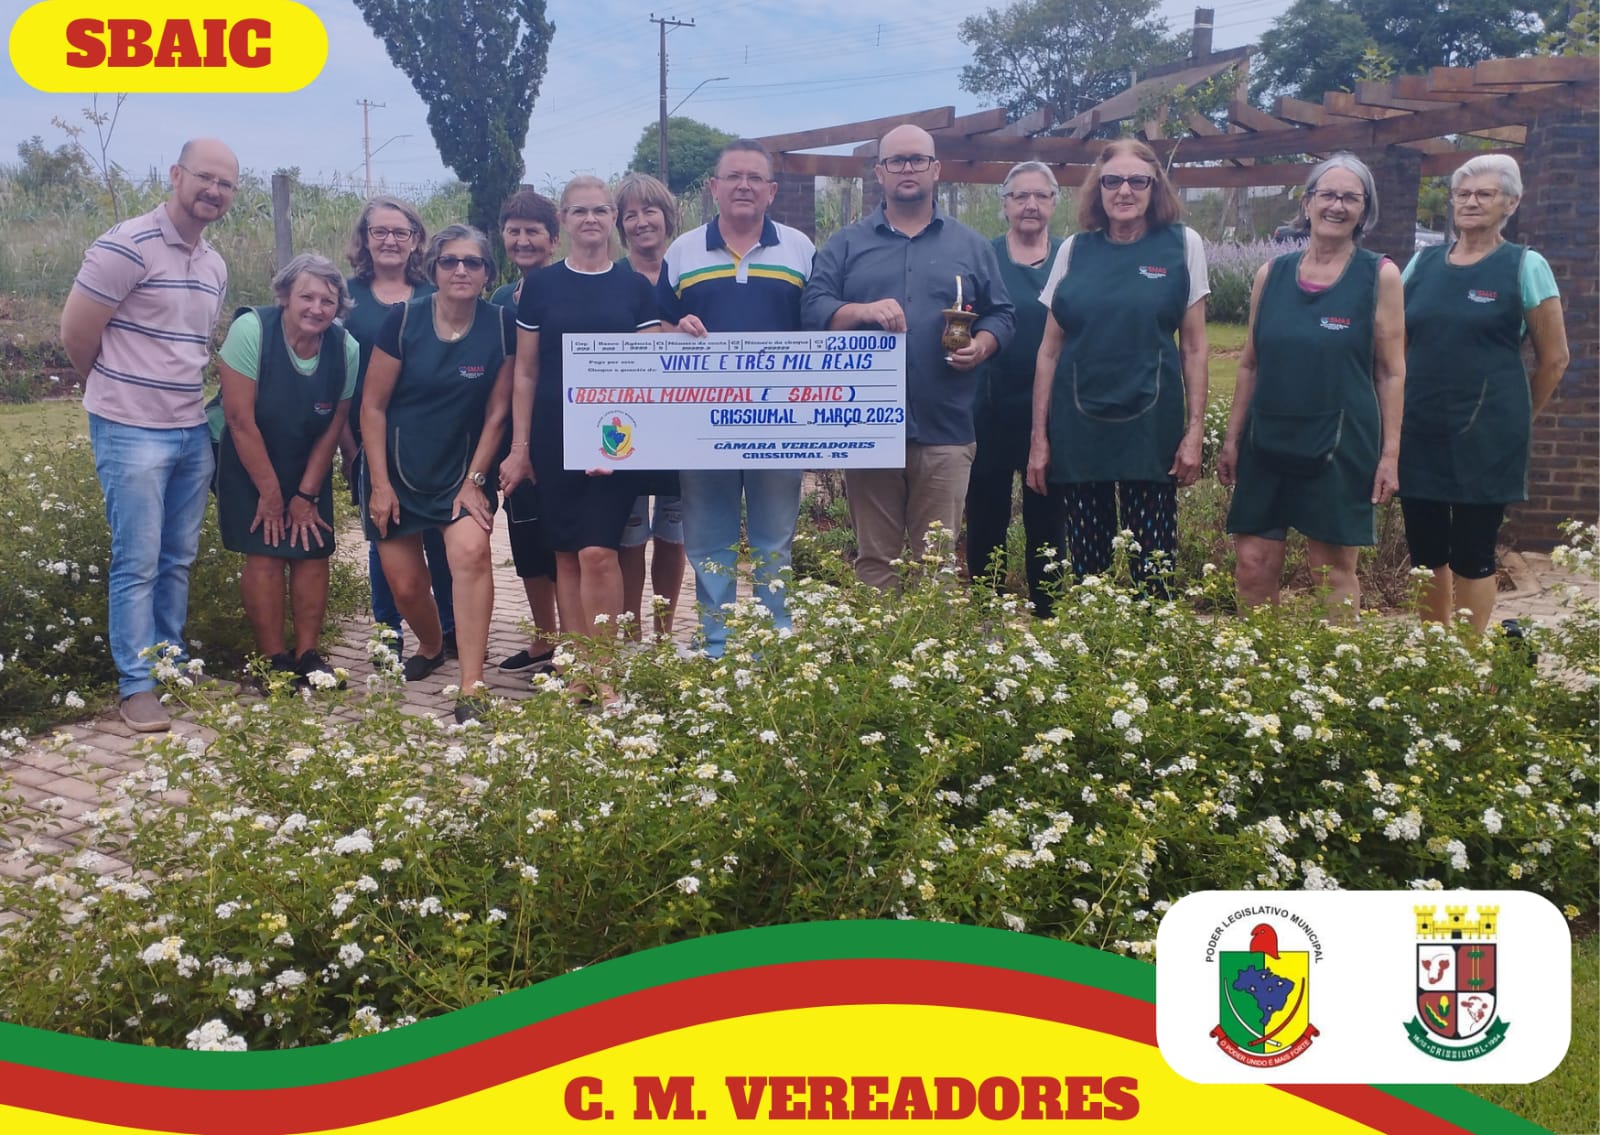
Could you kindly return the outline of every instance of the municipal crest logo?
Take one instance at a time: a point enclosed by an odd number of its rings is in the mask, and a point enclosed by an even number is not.
[[[1477,906],[1475,915],[1469,915],[1467,905],[1447,906],[1441,919],[1435,907],[1416,907],[1416,1016],[1404,1026],[1413,1045],[1434,1058],[1453,1061],[1473,1060],[1499,1046],[1509,1026],[1497,1017],[1498,906]]]
[[[1138,268],[1138,273],[1146,279],[1155,280],[1162,280],[1166,278],[1168,274],[1168,270],[1165,266],[1159,265],[1143,265]]]
[[[1220,1022],[1211,1032],[1221,1050],[1232,1059],[1255,1068],[1275,1068],[1300,1056],[1319,1034],[1309,1019],[1309,984],[1312,950],[1282,950],[1279,943],[1279,928],[1269,921],[1254,925],[1246,949],[1220,950],[1218,967]]]
[[[636,429],[636,421],[629,415],[615,410],[603,416],[598,423],[600,438],[600,453],[610,460],[624,460],[634,454],[634,436]]]

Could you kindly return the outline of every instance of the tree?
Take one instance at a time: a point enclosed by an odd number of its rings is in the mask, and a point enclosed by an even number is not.
[[[683,194],[702,182],[714,172],[719,151],[735,137],[709,125],[687,117],[668,117],[668,186],[675,195]],[[652,121],[643,131],[634,152],[630,169],[659,177],[659,123]]]
[[[1128,87],[1131,71],[1142,73],[1184,55],[1183,45],[1167,36],[1165,22],[1157,16],[1157,0],[1021,0],[1005,10],[992,8],[962,21],[958,37],[974,50],[974,62],[961,70],[960,86],[968,92],[998,100],[1015,119],[1047,105],[1060,122]]]
[[[1533,49],[1543,24],[1532,0],[1452,0],[1447,5],[1434,0],[1297,0],[1261,37],[1253,87],[1256,95],[1289,94],[1316,101],[1326,90],[1351,89],[1362,75],[1364,62],[1381,55],[1391,60],[1396,74],[1419,74],[1434,66],[1466,66],[1484,59],[1522,55]]]
[[[63,198],[78,199],[86,197],[94,179],[94,174],[81,150],[69,144],[50,150],[38,134],[18,145],[17,152],[21,163],[16,179],[19,186],[30,195],[41,198],[48,197],[58,200]]]
[[[444,162],[470,187],[469,220],[485,232],[493,232],[502,200],[516,190],[524,170],[522,155],[532,108],[545,73],[549,44],[556,28],[545,17],[545,0],[354,0],[369,26],[383,41],[392,62],[406,75],[427,107],[430,130]]]

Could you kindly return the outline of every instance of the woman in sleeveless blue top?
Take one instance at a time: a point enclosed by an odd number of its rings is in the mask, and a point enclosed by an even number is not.
[[[1423,591],[1421,615],[1425,621],[1447,622],[1464,607],[1475,630],[1488,625],[1496,597],[1496,537],[1508,503],[1525,500],[1531,421],[1554,391],[1569,358],[1559,296],[1547,262],[1537,252],[1504,240],[1501,231],[1519,204],[1523,184],[1515,160],[1505,155],[1482,155],[1460,166],[1451,177],[1456,242],[1422,250],[1404,270],[1407,352],[1407,387],[1400,457],[1401,496],[1411,563],[1435,573]],[[1531,337],[1537,364],[1531,380],[1524,367],[1520,349],[1525,332]]]
[[[1218,460],[1218,480],[1236,487],[1226,526],[1235,537],[1237,593],[1243,606],[1277,601],[1289,527],[1307,536],[1309,564],[1320,583],[1325,574],[1329,615],[1341,612],[1347,599],[1358,609],[1357,548],[1375,543],[1375,505],[1388,501],[1396,491],[1405,364],[1401,281],[1394,264],[1356,246],[1359,236],[1378,219],[1378,204],[1370,170],[1350,154],[1336,154],[1313,168],[1303,197],[1301,224],[1309,228],[1309,244],[1260,268],[1254,281],[1250,331],[1240,364],[1227,432]]]
[[[467,225],[449,225],[433,238],[426,262],[439,291],[393,309],[372,355],[361,409],[367,456],[361,492],[368,535],[379,542],[383,566],[402,614],[418,635],[418,653],[405,661],[406,680],[420,680],[444,663],[443,637],[423,557],[421,532],[442,527],[453,578],[462,691],[455,713],[460,722],[480,716],[484,705],[476,688],[482,681],[494,592],[489,544],[497,498],[492,478],[509,411],[516,331],[509,312],[483,299],[492,260],[488,237]]]

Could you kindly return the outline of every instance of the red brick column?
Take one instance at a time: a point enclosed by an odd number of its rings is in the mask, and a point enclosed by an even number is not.
[[[1525,193],[1517,215],[1517,238],[1548,258],[1561,295],[1571,362],[1552,399],[1533,426],[1528,502],[1513,507],[1508,528],[1519,548],[1546,549],[1561,541],[1557,525],[1568,517],[1594,522],[1600,514],[1600,348],[1596,309],[1600,300],[1600,242],[1596,242],[1600,218],[1594,175],[1600,164],[1600,112],[1591,106],[1542,114],[1531,126],[1521,164]]]

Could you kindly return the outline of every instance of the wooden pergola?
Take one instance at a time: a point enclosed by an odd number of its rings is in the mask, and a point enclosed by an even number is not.
[[[1572,515],[1592,522],[1600,512],[1600,377],[1595,315],[1600,304],[1596,175],[1600,167],[1600,60],[1578,57],[1498,59],[1326,93],[1319,103],[1281,97],[1268,114],[1244,100],[1250,49],[1213,54],[1196,29],[1196,55],[1055,127],[1045,111],[1009,123],[1002,109],[957,116],[950,106],[761,138],[773,155],[780,187],[771,215],[814,236],[816,176],[860,180],[864,209],[882,199],[872,171],[878,139],[897,125],[914,124],[932,133],[945,183],[999,184],[1013,164],[1030,159],[1048,163],[1063,186],[1079,186],[1105,140],[1085,136],[1094,128],[1136,120],[1167,91],[1231,71],[1234,92],[1224,129],[1201,115],[1188,115],[1183,137],[1162,137],[1160,127],[1141,130],[1179,188],[1234,189],[1302,185],[1309,162],[1338,151],[1353,151],[1373,169],[1381,205],[1379,222],[1364,243],[1403,264],[1413,255],[1417,199],[1422,177],[1448,175],[1464,162],[1488,150],[1512,154],[1522,167],[1526,193],[1507,235],[1536,247],[1549,259],[1562,293],[1572,362],[1552,404],[1536,426],[1529,503],[1513,512],[1513,528],[1530,547],[1552,544],[1560,521]],[[849,155],[814,152],[853,145]]]

